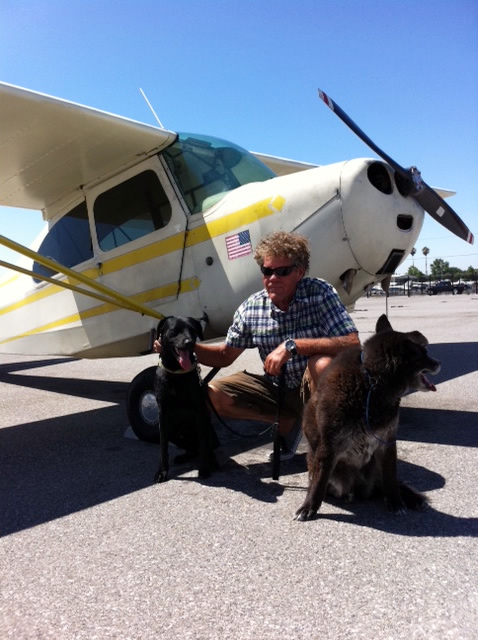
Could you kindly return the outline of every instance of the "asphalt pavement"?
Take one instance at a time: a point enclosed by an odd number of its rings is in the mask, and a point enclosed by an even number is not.
[[[402,401],[398,448],[400,477],[428,495],[432,506],[425,512],[394,516],[387,513],[381,501],[343,502],[326,500],[316,521],[295,522],[292,515],[302,502],[307,484],[304,440],[294,461],[282,464],[279,482],[273,481],[267,455],[271,448],[270,434],[252,423],[234,423],[235,435],[219,425],[221,469],[209,480],[200,482],[192,466],[173,467],[172,480],[160,486],[152,483],[158,460],[158,447],[129,437],[125,400],[128,383],[140,370],[156,362],[156,356],[95,361],[0,355],[0,635],[1,639],[108,640],[190,639],[199,640],[359,639],[374,640],[475,640],[478,636],[477,484],[478,406],[478,295],[389,297],[388,315],[396,330],[420,330],[430,341],[429,353],[442,361],[442,370],[435,378],[437,393],[414,393]],[[363,340],[373,333],[376,318],[387,309],[385,297],[359,299],[352,314]],[[249,351],[219,376],[240,368],[261,371],[257,354]]]

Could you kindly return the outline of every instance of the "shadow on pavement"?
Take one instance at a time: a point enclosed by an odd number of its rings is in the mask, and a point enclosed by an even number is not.
[[[127,422],[124,404],[128,383],[96,380],[69,379],[11,374],[24,368],[55,364],[55,359],[26,363],[0,366],[0,378],[3,382],[53,391],[75,397],[85,397],[115,403],[111,406],[82,412],[57,417],[0,429],[0,535],[7,535],[90,507],[151,486],[158,459],[158,446],[124,438]],[[225,487],[266,503],[274,503],[284,491],[301,489],[287,487],[287,475],[304,473],[304,492],[307,484],[305,454],[299,455],[291,462],[282,464],[280,483],[271,483],[271,463],[254,462],[258,458],[251,455],[252,464],[244,466],[233,460],[233,456],[271,442],[270,432],[255,436],[264,428],[250,423],[238,430],[253,437],[243,438],[226,432],[220,433],[227,459],[221,470],[206,482],[210,486]],[[476,518],[459,518],[430,509],[424,513],[412,513],[401,519],[385,513],[381,504],[370,501],[346,505],[351,514],[324,516],[401,535],[426,536],[477,536],[478,523]],[[476,412],[402,408],[399,440],[465,447],[477,447]],[[429,469],[400,462],[400,477],[423,491],[432,491],[443,486],[446,479]],[[455,364],[453,375],[462,375],[475,367],[474,359],[466,357],[469,345],[435,345],[442,354],[433,349],[434,356],[444,359],[452,354]],[[176,477],[192,468],[184,466],[174,472]],[[180,479],[198,482],[196,477]]]
[[[439,360],[442,365],[441,370],[433,379],[434,384],[439,384],[446,381],[454,379],[478,370],[478,342],[467,342],[465,343],[444,343],[430,344],[428,350],[431,356]]]

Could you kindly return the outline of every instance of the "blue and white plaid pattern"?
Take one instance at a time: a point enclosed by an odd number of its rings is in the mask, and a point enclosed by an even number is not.
[[[298,284],[295,297],[286,313],[274,306],[265,289],[250,296],[235,312],[233,322],[226,335],[226,344],[238,348],[258,348],[262,361],[271,352],[288,338],[292,339],[343,336],[358,330],[339,298],[335,289],[326,281],[316,278],[303,278]],[[288,389],[300,386],[307,364],[308,357],[299,355],[287,362],[285,369],[285,382]],[[273,377],[265,375],[273,381]]]

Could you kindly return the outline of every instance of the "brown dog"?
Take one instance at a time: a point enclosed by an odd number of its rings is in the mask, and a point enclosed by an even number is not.
[[[394,513],[405,513],[405,508],[420,509],[427,506],[427,498],[397,480],[397,455],[396,438],[401,397],[413,390],[437,390],[426,378],[425,373],[437,374],[441,363],[427,355],[427,339],[420,332],[402,333],[393,330],[386,316],[382,315],[377,322],[375,335],[368,339],[363,346],[352,347],[339,354],[327,368],[321,378],[317,389],[304,409],[303,430],[309,444],[308,462],[309,484],[306,499],[295,515],[296,520],[309,520],[316,516],[327,490],[335,497],[367,497],[379,491],[384,496],[388,509]]]

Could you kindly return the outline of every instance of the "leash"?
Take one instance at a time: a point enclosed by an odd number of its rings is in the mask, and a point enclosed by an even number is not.
[[[376,377],[371,376],[365,367],[364,362],[363,350],[361,353],[361,360],[362,366],[364,373],[367,378],[369,386],[369,389],[367,394],[365,410],[365,424],[367,432],[376,440],[382,444],[388,446],[393,444],[396,442],[396,438],[387,441],[380,438],[374,433],[370,425],[370,402],[372,393],[374,389],[378,386],[378,381]]]
[[[277,384],[276,421],[272,424],[273,442],[272,479],[278,481],[280,476],[280,463],[281,441],[280,430],[279,432],[280,415],[283,393],[282,394],[285,378],[285,374],[284,369],[281,369],[278,385]]]
[[[273,480],[279,480],[280,474],[280,464],[281,438],[279,428],[281,406],[282,406],[283,389],[285,380],[285,372],[282,368],[277,386],[276,419],[274,423],[258,434],[248,435],[241,434],[230,427],[222,418],[218,413],[210,399],[206,389],[206,399],[213,412],[219,421],[228,431],[241,438],[247,439],[260,437],[271,430],[273,435],[273,447],[272,476]],[[205,386],[210,382],[220,369],[218,368],[212,368],[202,382]]]
[[[246,435],[242,434],[235,430],[229,425],[225,422],[223,418],[219,415],[210,399],[206,388],[205,394],[207,403],[222,426],[226,428],[229,432],[238,437],[245,439],[254,439],[259,437],[265,434],[272,429],[274,425],[269,425],[262,431],[256,434]],[[201,384],[207,385],[214,377],[218,372],[221,368],[212,368],[204,378],[205,379],[201,379]]]
[[[200,374],[200,367],[196,363],[193,368],[186,370],[173,371],[166,368],[160,361],[160,366],[169,373],[178,374],[189,373],[196,369],[201,385],[205,387],[204,393],[208,404],[218,420],[228,431],[237,436],[244,439],[257,438],[271,430],[273,435],[273,450],[272,473],[272,478],[277,481],[280,476],[280,462],[281,440],[279,429],[280,415],[285,377],[284,369],[281,370],[277,387],[276,418],[275,422],[258,434],[245,435],[238,432],[228,425],[218,413],[210,399],[207,390],[208,383],[213,379],[221,368],[213,367],[203,379]]]

